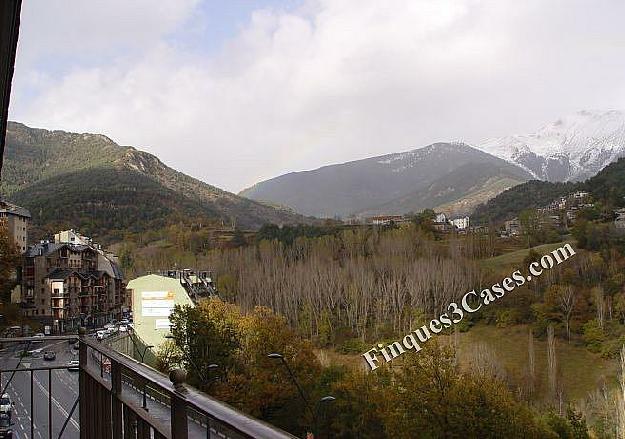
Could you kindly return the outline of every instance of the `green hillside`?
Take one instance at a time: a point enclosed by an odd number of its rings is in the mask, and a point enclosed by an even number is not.
[[[508,189],[486,203],[478,206],[472,218],[477,223],[498,223],[516,216],[525,209],[533,209],[545,206],[555,199],[577,190],[584,190],[590,192],[594,198],[610,206],[617,207],[625,205],[625,159],[622,158],[612,163],[597,174],[584,182],[574,183],[555,183],[533,180]]]
[[[33,215],[36,235],[43,235],[63,229],[76,228],[100,241],[107,241],[122,237],[124,232],[139,233],[146,230],[161,228],[173,223],[190,221],[196,219],[218,217],[218,213],[208,205],[181,196],[175,192],[162,186],[141,174],[111,167],[100,167],[60,175],[38,182],[12,194],[11,199],[18,204],[28,207]]]
[[[10,123],[8,127],[6,152],[0,195],[30,210],[34,219],[33,239],[39,239],[42,233],[68,227],[77,228],[105,242],[119,239],[123,231],[140,233],[173,224],[186,223],[235,225],[240,228],[255,229],[266,223],[287,224],[304,223],[312,221],[289,211],[242,198],[195,179],[166,166],[156,156],[125,146],[120,146],[105,136],[94,134],[81,134],[30,128],[20,123]]]

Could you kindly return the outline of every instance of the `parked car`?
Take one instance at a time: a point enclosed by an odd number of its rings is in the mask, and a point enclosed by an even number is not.
[[[53,351],[46,351],[45,353],[44,351],[43,357],[44,361],[54,361],[56,358],[56,353]]]
[[[105,338],[109,335],[107,331],[103,330],[99,330],[98,332],[97,330],[96,336],[98,340],[101,340]]]
[[[4,393],[0,398],[0,414],[7,414],[10,418],[13,408],[13,403],[10,398],[10,396],[6,393]]]
[[[119,321],[119,324],[122,325],[127,325],[131,322],[127,319],[123,319]]]
[[[43,339],[45,338],[45,334],[41,333],[38,333],[33,336],[35,338],[37,338],[37,340],[33,340],[32,343],[43,343]]]
[[[8,415],[0,412],[0,439],[13,439],[13,432],[11,427],[15,424],[11,421],[11,417]]]
[[[120,332],[126,332],[128,331],[128,327],[125,325],[121,325],[117,327]]]
[[[35,349],[28,351],[27,352],[27,356],[31,356],[34,358],[39,358],[41,357],[43,348],[37,348],[39,349]]]
[[[67,369],[70,371],[78,371],[79,369],[79,360],[72,360],[67,363]]]

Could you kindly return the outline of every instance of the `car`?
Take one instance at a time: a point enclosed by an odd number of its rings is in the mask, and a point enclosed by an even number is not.
[[[45,353],[44,351],[43,357],[44,361],[54,361],[56,358],[56,353],[53,351],[46,351]]]
[[[6,393],[4,393],[0,398],[0,414],[7,414],[10,418],[13,408],[13,403],[10,398],[10,396]]]
[[[79,360],[72,360],[67,363],[67,369],[70,371],[78,371],[80,363]]]
[[[22,355],[25,356],[31,356],[34,358],[40,358],[41,354],[42,354],[43,348],[37,348],[39,349],[35,349],[28,351],[27,350],[27,355]]]
[[[106,323],[108,324],[105,324],[103,328],[107,330],[113,328],[115,328],[115,324],[110,323]]]
[[[32,343],[43,343],[43,339],[45,338],[45,334],[41,333],[38,333],[32,336],[38,340],[32,340]]]
[[[125,325],[120,325],[118,328],[119,331],[122,332],[126,332],[128,331],[128,327]]]
[[[13,432],[11,427],[15,424],[11,420],[10,416],[6,414],[0,413],[0,439],[13,439]]]
[[[123,319],[119,321],[119,324],[122,325],[127,325],[131,322],[127,319]]]
[[[108,332],[103,330],[99,330],[98,332],[97,330],[96,336],[98,340],[101,340],[107,337],[108,336]]]

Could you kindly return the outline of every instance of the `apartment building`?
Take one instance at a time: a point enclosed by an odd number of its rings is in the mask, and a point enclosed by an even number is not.
[[[449,220],[450,224],[457,228],[459,230],[465,230],[469,228],[470,224],[470,218],[467,216],[463,216],[465,217],[460,217],[452,219]]]
[[[1,200],[0,201],[0,220],[6,223],[8,227],[8,233],[23,254],[26,250],[28,245],[28,229],[31,218],[30,212],[26,209]]]
[[[101,325],[115,318],[121,318],[123,312],[127,311],[128,301],[123,275],[114,256],[93,245],[78,244],[67,242],[43,241],[28,248],[24,256],[22,275],[22,291],[21,304],[23,314],[51,325],[57,332],[83,325],[88,327]]]

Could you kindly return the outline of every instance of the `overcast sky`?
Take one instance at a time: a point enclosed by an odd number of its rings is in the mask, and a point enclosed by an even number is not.
[[[461,140],[471,143],[491,137],[533,131],[542,125],[582,109],[622,109],[625,105],[625,2],[618,0],[401,0],[175,0],[109,0],[105,1],[23,0],[20,42],[9,118],[36,127],[106,134],[117,142],[154,153],[170,166],[235,193],[253,183],[288,172],[419,147],[436,141]]]

